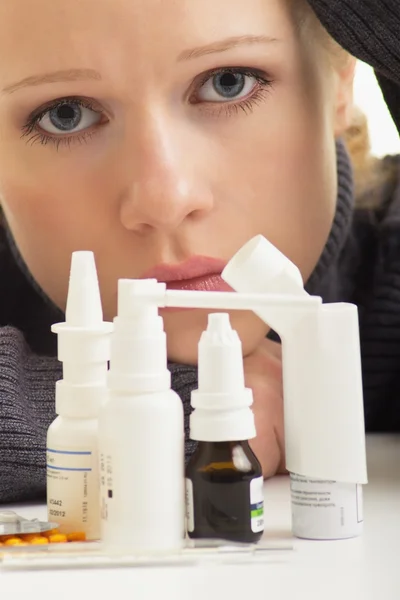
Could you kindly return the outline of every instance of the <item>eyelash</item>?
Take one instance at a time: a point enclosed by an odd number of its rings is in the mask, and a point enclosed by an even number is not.
[[[196,87],[200,89],[209,79],[221,73],[235,73],[254,78],[256,83],[250,95],[235,102],[235,100],[215,103],[209,102],[201,109],[215,117],[236,115],[241,111],[248,115],[263,101],[273,85],[273,81],[260,70],[236,67],[232,68],[215,69],[203,75]],[[57,150],[62,146],[70,147],[72,143],[85,143],[96,134],[96,130],[92,129],[85,130],[77,134],[69,136],[52,136],[38,129],[38,124],[47,113],[67,103],[75,103],[84,108],[100,113],[98,106],[89,100],[81,97],[65,97],[49,103],[31,114],[22,129],[22,138],[28,138],[27,143],[33,144],[38,143],[44,146],[50,143],[54,144]],[[202,103],[195,100],[195,96],[191,96],[193,105]]]
[[[77,134],[69,136],[52,136],[45,132],[38,129],[38,124],[45,115],[52,110],[56,109],[68,103],[77,103],[81,108],[86,108],[100,114],[102,111],[98,109],[98,105],[85,98],[79,97],[65,97],[49,103],[31,114],[22,129],[22,138],[28,137],[27,143],[32,145],[39,143],[44,146],[50,143],[55,144],[57,151],[62,144],[70,148],[72,143],[86,143],[89,139],[95,135],[95,131],[91,129],[85,130]]]
[[[208,114],[213,113],[213,116],[218,117],[222,115],[228,116],[237,115],[241,110],[246,114],[250,114],[254,109],[258,105],[263,101],[271,90],[274,84],[273,80],[260,70],[256,69],[248,69],[240,67],[217,69],[210,71],[203,75],[198,86],[198,90],[211,78],[218,74],[225,73],[241,74],[247,77],[252,77],[256,82],[251,94],[237,101],[213,103],[212,102],[206,103],[202,110]],[[217,108],[214,107],[217,103]],[[195,101],[193,104],[197,104]]]

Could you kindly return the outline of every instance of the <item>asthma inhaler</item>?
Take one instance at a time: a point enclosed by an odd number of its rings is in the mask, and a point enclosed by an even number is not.
[[[258,316],[277,331],[282,339],[286,465],[291,475],[292,528],[295,536],[314,540],[335,540],[360,536],[363,530],[362,487],[367,481],[361,360],[357,306],[344,303],[332,303],[308,308],[304,306],[288,312],[287,318],[276,318],[266,306],[255,311]],[[223,279],[234,289],[243,293],[289,293],[301,297],[307,297],[299,270],[294,264],[267,240],[260,235],[248,242],[231,260],[222,274]]]

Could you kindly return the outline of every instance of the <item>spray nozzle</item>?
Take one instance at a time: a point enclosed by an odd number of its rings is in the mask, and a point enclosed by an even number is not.
[[[92,251],[77,251],[72,254],[65,322],[53,324],[51,330],[58,335],[58,358],[63,364],[63,379],[56,383],[56,413],[75,417],[90,418],[96,416],[106,394],[106,379],[108,362],[110,358],[110,337],[113,327],[111,323],[104,322],[99,285],[94,255]]]
[[[156,279],[131,280],[127,279],[121,279],[118,284],[118,318],[123,319],[152,318],[158,315],[158,307],[159,303],[165,296],[166,285],[157,281]]]
[[[100,292],[94,256],[93,252],[87,251],[79,251],[73,253],[72,257],[67,301],[66,312],[66,323],[71,327],[91,327],[100,325],[103,321],[103,316]]]
[[[168,390],[170,386],[170,373],[167,367],[167,346],[162,317],[158,313],[158,303],[165,294],[166,285],[154,279],[134,280],[119,280],[118,289],[118,315],[114,321],[114,331],[111,347],[111,366],[108,378],[108,384],[110,389],[135,393],[144,393]]]

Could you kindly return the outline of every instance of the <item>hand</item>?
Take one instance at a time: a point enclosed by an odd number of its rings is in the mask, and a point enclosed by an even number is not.
[[[253,390],[254,401],[253,408],[257,432],[257,437],[250,441],[250,445],[261,464],[264,477],[268,478],[276,474],[285,472],[284,433],[283,408],[283,393],[281,345],[265,338],[255,351],[244,359],[244,367],[246,386]]]

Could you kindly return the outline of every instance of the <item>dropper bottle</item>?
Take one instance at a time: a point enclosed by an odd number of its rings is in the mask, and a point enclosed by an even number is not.
[[[241,341],[232,327],[227,313],[209,314],[207,330],[202,334],[199,345],[198,367],[199,387],[192,394],[191,404],[194,409],[190,419],[190,437],[200,443],[186,468],[186,513],[189,538],[215,538],[244,543],[255,543],[261,538],[264,530],[263,481],[261,465],[249,445],[249,440],[256,436],[254,417],[251,407],[253,400],[252,390],[245,388]]]
[[[57,522],[62,533],[83,532],[88,540],[100,539],[99,478],[97,443],[98,416],[101,405],[105,402],[108,363],[110,355],[110,336],[113,324],[104,322],[95,262],[93,252],[73,252],[66,310],[66,322],[53,325],[52,331],[58,334],[58,358],[63,364],[63,379],[56,384],[56,411],[58,416],[48,429],[47,440],[47,500],[49,520]]]
[[[167,346],[162,317],[158,315],[157,301],[142,300],[141,295],[165,289],[165,284],[160,284],[155,280],[120,280],[118,295],[118,315],[115,319],[111,345],[111,359],[108,380],[109,395],[99,418],[99,449],[100,453],[102,541],[108,548],[137,553],[161,553],[178,551],[182,548],[184,540],[184,417],[181,399],[171,388],[171,376],[167,366]]]

